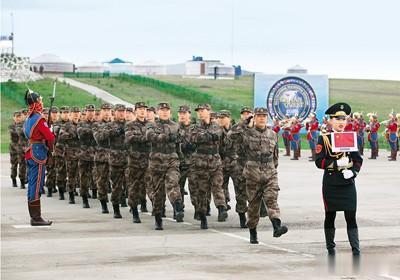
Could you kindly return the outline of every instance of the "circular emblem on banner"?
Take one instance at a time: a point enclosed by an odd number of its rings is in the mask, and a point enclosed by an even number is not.
[[[285,77],[276,82],[271,88],[267,97],[267,105],[269,112],[271,118],[284,119],[286,115],[292,117],[297,116],[301,119],[305,119],[311,112],[315,112],[317,103],[316,102],[316,95],[312,87],[304,80],[298,77]]]

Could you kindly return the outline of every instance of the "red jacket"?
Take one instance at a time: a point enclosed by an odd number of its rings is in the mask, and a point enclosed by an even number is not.
[[[45,140],[48,147],[50,151],[52,151],[55,138],[54,134],[52,133],[45,120],[43,118],[39,120],[39,121],[35,128],[33,130],[31,136],[30,141],[41,141]],[[25,158],[26,160],[31,159],[31,154],[28,147],[25,153]]]
[[[397,133],[397,130],[398,126],[396,122],[391,122],[386,126],[389,132],[392,133]]]

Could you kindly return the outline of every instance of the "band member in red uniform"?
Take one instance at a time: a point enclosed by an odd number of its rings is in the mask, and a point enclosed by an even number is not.
[[[323,117],[322,124],[320,128],[321,134],[323,134],[327,133],[332,132],[332,127],[330,123],[329,123],[327,118],[325,117]]]
[[[28,202],[28,207],[31,219],[30,222],[32,226],[44,226],[51,225],[53,221],[46,221],[42,219],[41,214],[40,195],[45,192],[43,187],[45,180],[46,167],[45,166],[46,162],[52,160],[51,155],[55,138],[41,114],[43,109],[43,104],[40,95],[30,90],[28,90],[25,95],[25,100],[29,108],[28,116],[24,124],[24,133],[29,141],[29,147],[26,149],[25,158],[28,168],[28,190],[27,194]]]
[[[297,117],[293,117],[292,120],[292,124],[290,128],[290,138],[291,148],[293,151],[293,158],[290,160],[298,160],[300,156],[301,143],[300,132],[302,125],[299,121]]]
[[[391,154],[389,160],[390,161],[395,161],[397,160],[398,142],[397,129],[398,131],[398,121],[395,113],[393,112],[389,115],[390,119],[386,126],[387,131],[388,135],[388,140],[391,150]]]
[[[379,136],[378,131],[380,127],[380,123],[378,122],[377,115],[373,113],[370,113],[366,116],[369,116],[369,120],[370,120],[369,124],[366,126],[366,130],[368,133],[368,140],[370,144],[371,153],[371,157],[368,159],[376,159],[378,155],[379,148],[378,141]]]
[[[366,126],[366,122],[364,120],[362,113],[354,113],[353,115],[354,117],[354,121],[356,130],[355,131],[357,134],[357,138],[358,148],[361,155],[363,155],[364,147],[365,143],[364,138],[364,134]]]
[[[288,116],[285,116],[285,119],[281,121],[281,127],[283,131],[282,132],[282,137],[284,144],[286,152],[284,155],[285,156],[290,156],[290,120]]]
[[[310,161],[315,161],[315,151],[317,143],[318,137],[318,133],[319,123],[316,117],[315,113],[310,113],[308,122],[306,122],[307,138],[311,151],[311,156]]]
[[[330,133],[319,136],[316,151],[316,159],[315,163],[317,167],[324,170],[322,185],[325,213],[324,230],[325,234],[326,246],[329,255],[335,255],[335,244],[334,240],[335,234],[335,220],[337,211],[344,211],[344,214],[347,226],[347,234],[352,250],[353,255],[357,256],[360,255],[360,249],[356,217],[357,203],[357,196],[355,183],[355,179],[360,171],[363,160],[358,151],[352,152],[332,152],[331,134]],[[337,103],[328,108],[325,114],[329,115],[332,126],[334,132],[340,132],[344,131],[346,115],[350,114],[351,108],[347,103]]]

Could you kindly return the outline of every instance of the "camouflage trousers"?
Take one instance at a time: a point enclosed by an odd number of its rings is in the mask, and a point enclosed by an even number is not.
[[[134,166],[129,166],[126,170],[126,179],[128,191],[128,205],[133,208],[137,208],[137,205],[141,203],[140,202],[146,198],[146,168],[137,168]]]
[[[56,183],[56,168],[54,160],[52,164],[46,164],[46,179],[45,186],[49,189],[51,189],[55,187]]]
[[[89,189],[96,189],[94,182],[93,169],[94,163],[93,161],[89,161],[79,160],[78,167],[79,171],[80,185],[80,194],[83,198],[83,196],[87,196],[88,194]]]
[[[56,172],[56,176],[57,186],[61,187],[65,187],[67,175],[66,164],[66,162],[64,158],[60,156],[55,156],[54,159]]]
[[[196,211],[197,211],[198,207],[198,189],[195,182],[192,172],[190,172],[190,166],[182,166],[181,164],[180,169],[180,178],[179,180],[180,190],[182,197],[182,202],[184,202],[184,198],[185,186],[186,180],[188,180],[188,185],[190,196],[191,202]]]
[[[95,181],[97,186],[98,192],[98,199],[100,200],[104,200],[108,201],[108,191],[109,183],[110,175],[109,177],[110,171],[110,167],[108,162],[95,162],[96,176]]]
[[[66,159],[67,179],[67,191],[69,192],[73,192],[75,191],[78,184],[79,177],[77,176],[79,175],[78,168],[78,159],[72,158],[68,158]]]
[[[224,191],[225,196],[228,203],[230,201],[228,188],[229,182],[229,178],[231,178],[233,183],[234,187],[236,202],[236,209],[235,207],[237,213],[243,213],[247,212],[247,197],[245,179],[242,174],[243,170],[243,166],[239,164],[237,160],[230,159],[226,157],[223,162],[224,166],[223,173],[223,183],[222,187]]]
[[[150,158],[149,167],[149,172],[151,183],[152,189],[150,197],[152,201],[153,207],[153,214],[160,214],[165,204],[165,196],[167,196],[171,204],[174,205],[177,200],[181,200],[182,196],[180,192],[179,179],[180,175],[179,170],[179,161],[177,157],[170,157],[166,154],[159,157]]]
[[[123,191],[123,186],[125,179],[125,165],[110,165],[110,178],[112,186],[111,201],[113,205],[118,204],[120,203],[120,199]]]
[[[10,152],[10,156],[11,172],[11,178],[13,179],[17,178],[18,172],[18,170],[19,156],[17,152]]]
[[[191,170],[198,189],[198,212],[202,214],[206,214],[208,205],[210,201],[209,196],[212,194],[214,201],[215,206],[217,207],[221,206],[226,207],[226,202],[224,192],[222,188],[223,178],[223,173],[222,164],[219,156],[211,155],[201,155],[193,158],[193,163],[191,167]]]
[[[248,213],[247,211],[248,220],[247,224],[249,228],[256,228],[258,224],[260,216],[260,209],[263,198],[264,200],[270,220],[271,219],[280,217],[280,211],[277,200],[278,200],[278,194],[280,189],[278,183],[278,177],[276,169],[272,166],[257,166],[257,164],[252,165],[247,163],[243,172],[246,182],[246,188],[248,199]]]

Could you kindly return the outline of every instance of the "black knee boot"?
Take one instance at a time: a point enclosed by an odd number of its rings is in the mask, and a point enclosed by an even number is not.
[[[336,245],[334,241],[335,235],[335,228],[326,228],[324,229],[325,235],[326,246],[329,255],[335,255],[335,245]]]
[[[48,187],[47,197],[52,197],[53,189],[53,187],[51,186]]]
[[[100,199],[102,209],[102,213],[104,214],[108,214],[109,212],[107,205],[107,200],[105,199],[101,200]]]
[[[162,218],[161,213],[157,213],[159,214],[155,214],[155,230],[163,230]]]
[[[21,189],[25,189],[25,181],[21,179],[20,180],[21,186],[20,187]]]
[[[113,204],[114,215],[112,216],[116,219],[121,219],[122,217],[120,213],[119,204]]]
[[[271,219],[271,221],[274,229],[273,233],[273,237],[279,237],[284,234],[287,233],[288,229],[284,224],[282,227],[281,222],[281,220],[277,218],[275,218]]]
[[[72,192],[69,192],[69,204],[75,204],[75,200],[74,196],[75,198],[75,194],[72,190]]]
[[[202,213],[200,213],[199,216],[201,223],[200,228],[203,229],[208,229],[208,224],[206,215]]]
[[[140,216],[139,218],[139,213],[137,207],[137,206],[133,207],[132,206],[131,210],[133,218],[133,223],[141,223]]]
[[[250,243],[253,244],[257,244],[259,243],[258,240],[256,228],[252,229],[249,229],[250,235]]]
[[[97,199],[97,189],[93,189],[92,192],[92,197],[90,198],[94,199]]]
[[[88,203],[88,198],[85,194],[83,197],[82,195],[83,207],[84,208],[90,208],[89,201]]]
[[[148,200],[145,199],[141,200],[141,212],[144,213],[148,212],[147,205],[147,201]]]
[[[18,187],[16,178],[12,178],[12,181],[13,187]]]
[[[242,228],[246,228],[248,227],[247,224],[246,214],[244,213],[238,213],[240,222],[240,227]]]
[[[358,232],[358,228],[347,228],[347,231],[348,239],[352,248],[352,251],[353,255],[357,256],[360,255],[360,249]]]

